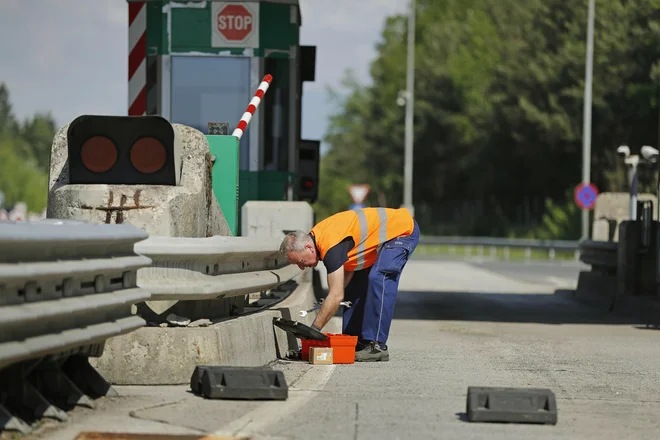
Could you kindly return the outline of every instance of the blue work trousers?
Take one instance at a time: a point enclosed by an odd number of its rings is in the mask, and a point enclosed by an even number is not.
[[[352,306],[343,310],[343,334],[358,336],[360,341],[376,341],[380,344],[386,344],[393,315],[400,277],[403,269],[419,242],[419,227],[415,221],[413,232],[408,236],[395,238],[384,243],[374,264],[368,268],[355,272],[345,291],[345,301],[352,301]]]

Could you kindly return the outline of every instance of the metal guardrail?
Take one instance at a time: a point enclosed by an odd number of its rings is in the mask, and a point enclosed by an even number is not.
[[[615,272],[617,268],[617,258],[618,242],[611,242],[588,240],[584,240],[579,243],[580,253],[580,260],[585,263],[592,266],[592,270],[596,271]]]
[[[280,241],[275,239],[266,239],[259,237],[233,237],[215,236],[206,238],[152,237],[135,245],[136,252],[149,257],[153,262],[150,267],[141,269],[138,274],[138,285],[152,293],[151,300],[196,300],[232,297],[271,289],[290,280],[302,272],[297,266],[289,264],[279,252]]]
[[[90,398],[113,394],[113,390],[88,362],[88,357],[101,357],[106,339],[130,332],[147,324],[143,318],[131,313],[131,306],[149,300],[192,300],[230,297],[268,290],[283,284],[302,273],[297,266],[289,264],[279,252],[280,240],[248,237],[215,237],[205,238],[149,237],[143,230],[129,225],[110,225],[48,219],[38,222],[0,222],[0,431],[11,430],[30,433],[31,422],[14,415],[32,411],[35,421],[43,417],[67,420],[66,408],[77,405],[93,407]]]
[[[0,222],[0,428],[29,432],[31,426],[11,414],[16,407],[31,408],[36,416],[66,419],[66,413],[51,403],[63,401],[90,405],[84,391],[101,393],[109,387],[87,362],[87,356],[101,356],[105,339],[130,332],[147,324],[142,318],[131,314],[131,305],[150,298],[149,292],[137,287],[137,270],[152,263],[148,258],[134,253],[133,244],[148,237],[144,231],[129,225],[103,225],[69,221],[47,221],[38,222]]]
[[[496,248],[504,248],[504,257],[509,258],[509,249],[525,249],[525,257],[530,259],[532,250],[540,250],[547,251],[549,259],[554,259],[556,255],[556,251],[574,252],[576,261],[579,257],[579,250],[578,241],[560,240],[548,240],[526,239],[491,237],[437,236],[421,236],[419,243],[421,245],[427,245],[450,246],[450,253],[454,253],[456,247],[465,247],[469,249],[468,255],[471,255],[471,248],[476,247],[479,256],[483,256],[485,248],[490,248],[491,252],[491,256],[494,256]]]

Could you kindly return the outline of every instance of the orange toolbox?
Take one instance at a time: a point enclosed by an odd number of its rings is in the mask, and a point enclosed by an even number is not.
[[[326,340],[322,341],[306,339],[301,338],[302,347],[301,352],[303,361],[309,361],[310,347],[328,347],[333,348],[333,364],[353,364],[355,357],[355,348],[359,337],[341,334],[323,333],[328,337]]]

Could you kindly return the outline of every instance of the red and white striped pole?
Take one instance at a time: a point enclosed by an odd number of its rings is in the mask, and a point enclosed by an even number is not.
[[[128,61],[128,116],[141,116],[146,114],[147,107],[146,92],[147,79],[146,66],[146,50],[147,8],[145,2],[132,2],[128,3],[129,21],[128,49],[129,54]]]
[[[232,135],[236,137],[240,140],[246,128],[269,86],[272,80],[272,76],[268,73],[263,79],[259,86],[259,87],[238,124]]]

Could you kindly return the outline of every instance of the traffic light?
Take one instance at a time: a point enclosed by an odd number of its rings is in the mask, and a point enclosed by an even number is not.
[[[179,184],[181,168],[181,144],[178,136],[170,123],[160,116],[110,116],[84,115],[77,118],[71,123],[67,132],[68,146],[69,184],[83,184],[166,185],[175,186]]]
[[[316,140],[301,140],[299,144],[298,161],[298,199],[307,201],[313,203],[317,200],[318,192],[319,166],[320,154],[320,141]]]
[[[301,60],[300,65],[300,82],[315,82],[316,52],[316,46],[304,46],[300,45],[300,56]]]

